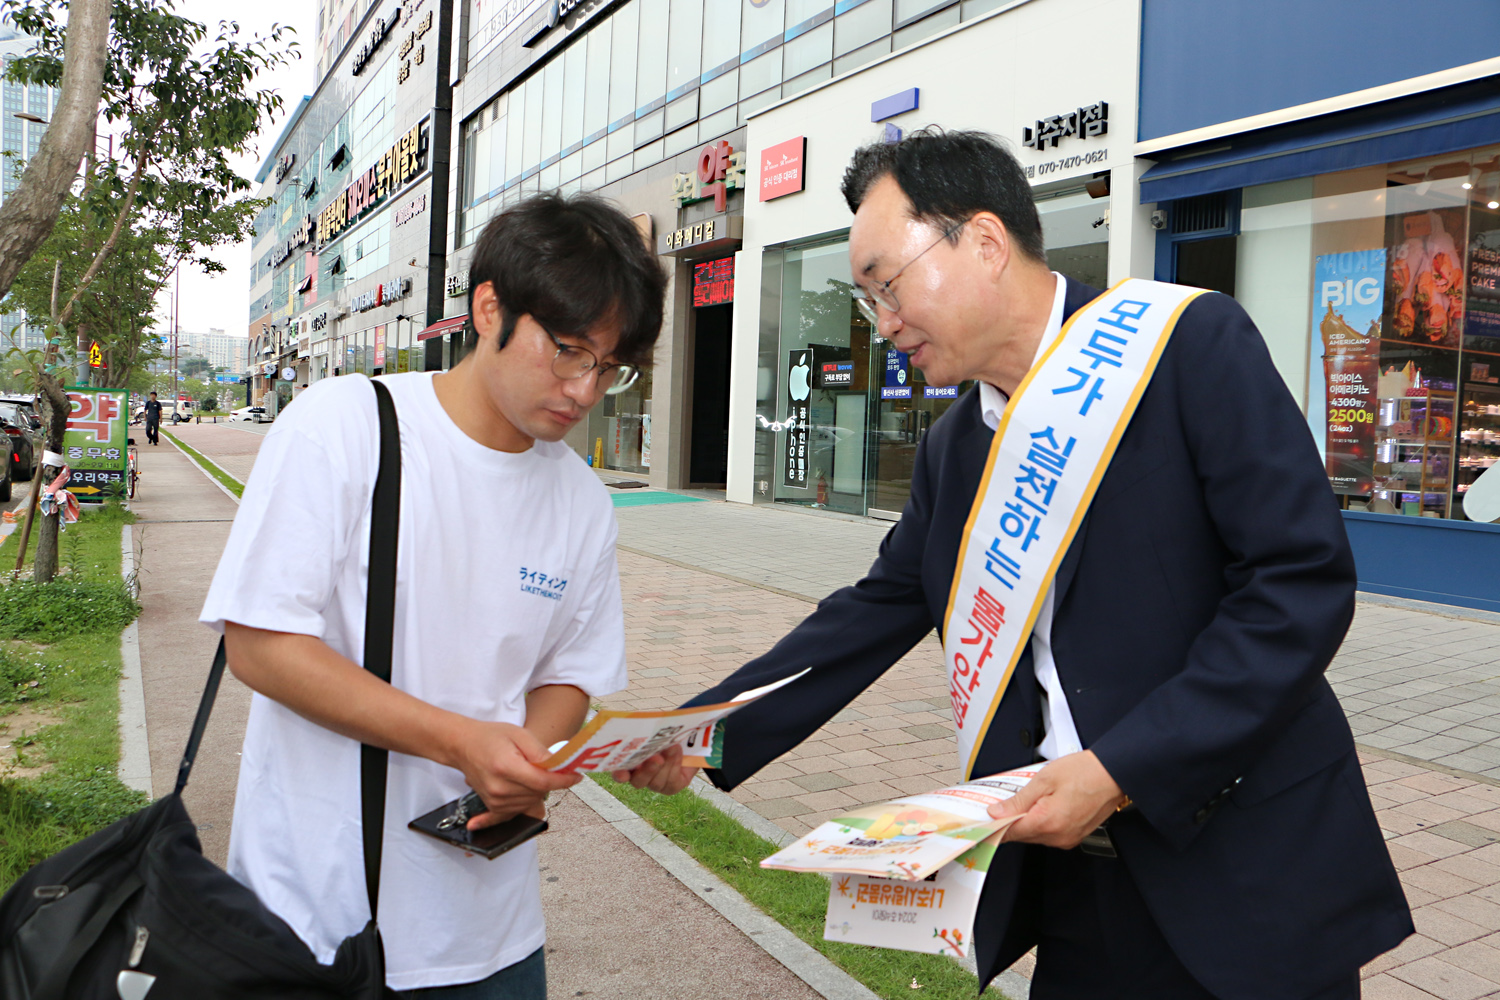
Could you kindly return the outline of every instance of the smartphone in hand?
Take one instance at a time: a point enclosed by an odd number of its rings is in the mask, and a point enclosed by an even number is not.
[[[511,850],[548,829],[548,820],[523,813],[496,825],[473,831],[467,829],[467,821],[485,810],[476,793],[471,792],[409,822],[409,828],[469,852],[493,859]]]

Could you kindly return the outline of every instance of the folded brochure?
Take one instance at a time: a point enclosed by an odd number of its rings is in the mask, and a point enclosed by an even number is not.
[[[859,809],[829,821],[761,862],[761,867],[797,871],[873,876],[904,881],[921,881],[1011,824],[1016,817],[1000,820],[990,817],[988,808],[1015,795],[1039,770],[1029,767],[974,780],[962,784]]]
[[[574,737],[558,748],[540,766],[553,772],[610,771],[633,769],[655,754],[679,744],[684,748],[684,765],[701,767],[719,767],[722,759],[722,732],[719,722],[735,711],[807,674],[805,670],[779,681],[743,692],[728,702],[672,710],[632,711],[600,710]]]

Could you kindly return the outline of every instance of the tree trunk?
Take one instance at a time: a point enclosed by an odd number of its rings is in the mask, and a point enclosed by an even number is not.
[[[58,101],[52,120],[16,189],[0,205],[0,298],[7,294],[18,272],[52,231],[67,193],[74,181],[83,153],[92,148],[106,59],[111,0],[71,0],[65,44],[65,60]]]
[[[61,455],[68,416],[71,410],[71,404],[58,379],[53,375],[45,373],[39,377],[38,388],[44,424],[47,428],[46,447],[48,451]],[[61,512],[60,506],[43,519],[37,543],[33,579],[41,583],[49,582],[55,577],[58,566],[58,537]],[[41,484],[43,488],[54,480],[61,471],[61,466],[46,464],[43,470]]]

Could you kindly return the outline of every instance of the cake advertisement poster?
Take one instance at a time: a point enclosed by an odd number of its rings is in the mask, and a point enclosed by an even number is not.
[[[1309,423],[1323,456],[1330,483],[1336,493],[1363,495],[1372,492],[1378,405],[1379,355],[1385,300],[1386,252],[1385,248],[1321,255],[1315,260],[1313,335],[1309,372]]]
[[[1458,348],[1464,323],[1464,248],[1466,233],[1466,209],[1446,208],[1404,214],[1391,217],[1389,268],[1386,290],[1389,337],[1428,346]]]
[[[1477,201],[1471,207],[1471,233],[1468,248],[1468,281],[1464,347],[1469,350],[1500,353],[1500,211],[1486,209]]]

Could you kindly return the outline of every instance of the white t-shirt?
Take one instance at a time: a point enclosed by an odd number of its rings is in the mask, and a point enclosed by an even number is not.
[[[1049,588],[1034,626],[1031,640],[1035,675],[1044,692],[1044,709],[1046,717],[1046,734],[1038,749],[1038,755],[1047,761],[1083,750],[1056,665],[1051,644],[1051,637],[1056,589],[1054,583]],[[1056,282],[1055,296],[1047,326],[1039,343],[1033,365],[1051,343],[1060,335],[1066,294],[1066,278],[1053,271]],[[983,420],[993,430],[997,428],[1008,399],[999,389],[981,381],[979,388]]]
[[[521,724],[527,692],[547,684],[570,684],[597,698],[619,690],[626,684],[623,620],[615,551],[617,527],[606,488],[564,444],[539,442],[519,455],[488,449],[464,434],[438,403],[431,373],[384,376],[399,415],[403,465],[392,683],[421,700],[477,719]],[[263,444],[199,620],[221,631],[226,620],[261,629],[313,635],[356,662],[362,661],[371,494],[378,461],[379,430],[374,391],[365,378],[342,377],[317,382],[280,416]],[[229,869],[329,963],[341,939],[360,930],[368,918],[360,828],[359,744],[256,694],[246,732],[231,835]],[[380,908],[390,987],[401,990],[478,981],[527,956],[545,940],[534,842],[487,861],[407,829],[407,822],[466,792],[463,774],[425,759],[390,754]]]

